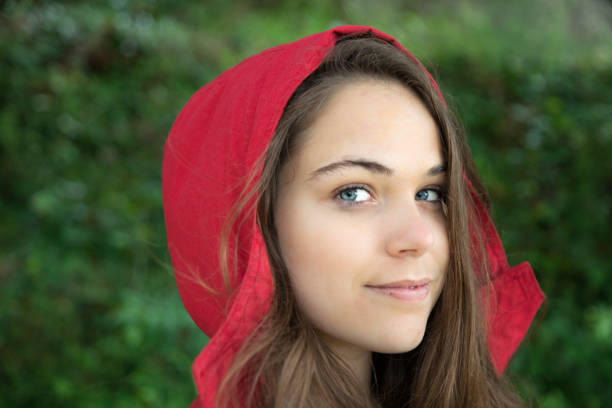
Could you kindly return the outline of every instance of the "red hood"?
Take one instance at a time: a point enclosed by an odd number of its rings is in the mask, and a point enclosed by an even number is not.
[[[264,314],[271,299],[273,286],[264,244],[253,214],[246,219],[239,238],[240,249],[237,264],[237,290],[232,297],[216,296],[204,289],[203,284],[219,292],[224,292],[218,257],[218,244],[223,222],[233,203],[238,199],[245,177],[255,161],[266,149],[287,101],[301,82],[318,67],[327,52],[342,34],[370,31],[415,58],[393,38],[373,28],[360,26],[343,26],[264,51],[247,59],[225,72],[195,93],[180,113],[173,126],[165,146],[162,181],[165,216],[169,248],[178,288],[185,306],[195,323],[210,337],[210,341],[193,363],[193,372],[198,392],[197,406],[212,407],[219,381],[231,357]],[[544,297],[527,262],[510,269],[498,233],[482,204],[478,199],[493,287],[491,291],[488,342],[495,368],[501,373],[524,336]]]

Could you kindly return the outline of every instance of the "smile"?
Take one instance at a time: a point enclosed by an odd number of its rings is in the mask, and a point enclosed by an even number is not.
[[[424,280],[414,281],[408,280],[389,283],[381,285],[365,285],[366,288],[382,295],[391,297],[398,300],[408,302],[418,302],[426,299],[430,290],[430,279],[422,279]]]

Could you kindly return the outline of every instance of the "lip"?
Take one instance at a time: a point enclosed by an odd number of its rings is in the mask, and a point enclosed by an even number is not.
[[[410,302],[418,302],[426,299],[430,291],[430,285],[431,279],[421,279],[419,280],[404,280],[381,284],[382,285],[365,285],[366,288],[384,296],[388,296],[401,301]]]

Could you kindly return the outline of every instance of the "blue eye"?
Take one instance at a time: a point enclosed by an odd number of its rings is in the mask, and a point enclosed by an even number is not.
[[[365,187],[355,186],[350,186],[343,189],[337,193],[336,197],[345,204],[350,205],[359,205],[359,203],[365,202],[371,200],[372,197],[370,193]]]
[[[443,198],[443,194],[441,190],[432,188],[427,188],[417,192],[415,199],[418,201],[425,201],[434,202],[436,201],[441,202]]]

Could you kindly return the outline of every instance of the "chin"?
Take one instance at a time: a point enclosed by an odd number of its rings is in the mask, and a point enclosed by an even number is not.
[[[371,351],[379,353],[390,354],[396,354],[405,353],[413,350],[419,346],[423,339],[425,331],[424,326],[423,329],[410,332],[409,334],[399,337],[397,332],[386,338],[379,341]]]

